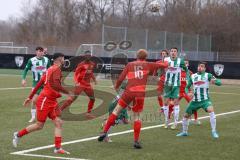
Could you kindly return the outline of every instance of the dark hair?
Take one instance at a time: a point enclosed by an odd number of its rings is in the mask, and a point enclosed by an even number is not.
[[[176,49],[178,52],[178,48],[177,47],[173,47],[170,49]]]
[[[169,54],[167,50],[163,50],[160,52],[162,55],[162,52],[166,52],[168,56]]]
[[[35,50],[38,51],[38,50],[43,51],[44,50],[43,47],[38,46],[38,48],[37,46]]]
[[[91,54],[91,51],[89,50],[87,50],[83,53],[86,54]]]
[[[60,57],[64,57],[64,54],[62,53],[54,53],[52,60],[53,59],[54,60]]]
[[[207,67],[207,62],[203,61],[201,61],[197,64],[199,65],[204,64],[206,69]]]

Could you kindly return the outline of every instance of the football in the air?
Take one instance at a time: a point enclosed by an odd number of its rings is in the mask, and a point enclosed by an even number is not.
[[[158,4],[151,4],[149,9],[150,9],[151,12],[159,12],[160,8],[160,5]]]

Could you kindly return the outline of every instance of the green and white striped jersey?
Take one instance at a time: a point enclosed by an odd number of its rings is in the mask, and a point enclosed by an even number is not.
[[[46,70],[50,67],[50,60],[46,57],[39,58],[35,57],[29,59],[23,72],[22,78],[25,79],[26,79],[27,72],[31,69],[33,77],[33,82],[38,82],[41,78],[41,77]]]
[[[208,100],[209,98],[209,82],[211,81],[212,77],[213,77],[211,73],[204,72],[202,73],[198,73],[192,74],[188,82],[188,84],[189,88],[192,84],[193,86],[193,91],[194,95],[192,100],[196,102],[205,101],[203,100]]]
[[[187,71],[187,67],[186,67],[183,59],[181,58],[177,58],[174,60],[173,60],[169,57],[167,57],[163,60],[168,62],[168,67],[165,73],[165,85],[170,86],[180,86],[181,71],[182,69],[186,71]]]

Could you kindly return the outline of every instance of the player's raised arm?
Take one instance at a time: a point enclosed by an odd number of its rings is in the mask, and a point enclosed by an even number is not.
[[[210,73],[208,73],[208,77],[209,83],[210,81],[213,85],[214,84],[218,86],[221,86],[222,84],[221,80],[219,79],[218,79]]]
[[[189,74],[189,72],[188,68],[185,63],[183,58],[182,60],[181,58],[180,67],[185,71],[187,71],[185,72]]]
[[[117,81],[116,82],[116,83],[114,88],[117,89],[119,88],[122,83],[125,79],[128,73],[129,68],[129,66],[130,68],[129,63],[124,69],[120,75]]]
[[[22,86],[26,86],[26,77],[29,69],[30,70],[32,66],[32,64],[31,59],[29,59],[23,71],[22,76]]]
[[[31,92],[27,99],[24,101],[23,105],[26,106],[30,103],[33,97],[37,92],[42,85],[44,85],[45,80],[46,78],[46,74],[44,74],[41,78],[40,80]]]
[[[192,92],[191,88],[192,84],[193,84],[192,79],[190,76],[187,82],[187,84],[185,88],[185,92],[188,93],[188,91],[190,95]]]
[[[64,93],[65,94],[69,94],[69,91],[62,86],[61,83],[61,72],[60,68],[59,68],[55,70],[55,73],[54,71],[52,77],[49,78],[53,79],[49,81],[49,82],[51,86],[55,91]]]

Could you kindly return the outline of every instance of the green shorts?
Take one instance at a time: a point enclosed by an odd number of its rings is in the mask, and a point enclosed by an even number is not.
[[[166,86],[165,84],[164,89],[164,96],[163,94],[164,98],[170,98],[175,99],[179,98],[179,93],[180,87],[178,86]]]
[[[212,102],[208,99],[209,100],[199,101],[201,102],[192,101],[189,103],[185,112],[190,115],[193,114],[194,111],[196,111],[201,108],[205,110],[207,113],[207,108],[210,106],[212,106]]]
[[[33,88],[37,85],[38,81],[32,81],[32,88]],[[36,94],[39,95],[43,88],[43,86],[39,88]]]

